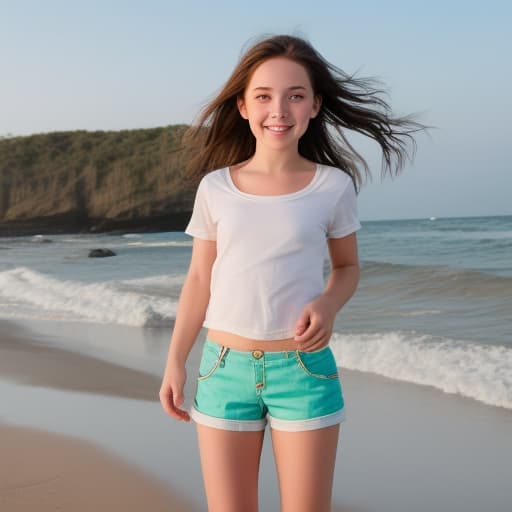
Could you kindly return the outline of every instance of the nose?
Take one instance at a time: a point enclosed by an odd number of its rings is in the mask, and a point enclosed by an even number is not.
[[[277,98],[276,98],[271,107],[272,108],[271,113],[271,118],[276,119],[281,119],[287,117],[288,113],[285,99]]]

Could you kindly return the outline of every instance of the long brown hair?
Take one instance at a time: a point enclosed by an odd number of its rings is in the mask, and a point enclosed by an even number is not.
[[[355,78],[325,60],[305,39],[288,35],[277,35],[260,40],[244,53],[225,85],[215,98],[204,107],[197,122],[188,129],[183,139],[184,145],[189,155],[187,171],[191,177],[198,178],[210,170],[238,163],[250,158],[255,152],[256,142],[247,121],[241,117],[236,104],[237,98],[242,96],[254,70],[263,62],[274,57],[285,57],[302,65],[307,71],[311,80],[314,92],[323,98],[319,114],[309,122],[308,128],[299,141],[298,150],[302,156],[312,161],[337,167],[351,176],[358,192],[363,181],[356,161],[362,164],[366,175],[371,175],[366,161],[349,143],[343,131],[347,129],[356,131],[375,140],[381,147],[383,155],[382,166],[382,177],[388,172],[392,176],[400,172],[408,155],[403,138],[407,137],[413,142],[413,156],[416,150],[416,142],[410,134],[428,127],[412,120],[412,116],[393,117],[389,105],[377,95],[386,91],[372,87],[372,83],[380,83],[376,78]],[[393,168],[393,155],[397,160]]]

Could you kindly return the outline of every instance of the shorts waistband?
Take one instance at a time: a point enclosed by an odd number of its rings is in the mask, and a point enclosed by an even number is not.
[[[263,358],[267,361],[287,359],[287,358],[294,357],[297,352],[302,353],[300,350],[282,351],[265,351],[260,349],[247,351],[242,351],[234,349],[228,347],[229,353],[236,357],[244,358],[259,359]],[[222,345],[212,340],[206,338],[205,345],[220,352]],[[328,345],[319,350],[310,352],[311,353],[319,353],[329,349]]]

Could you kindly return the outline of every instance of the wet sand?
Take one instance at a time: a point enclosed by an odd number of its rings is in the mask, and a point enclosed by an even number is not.
[[[158,401],[158,394],[160,387],[160,379],[154,375],[119,365],[97,358],[56,347],[50,347],[30,340],[25,333],[12,335],[12,325],[0,323],[0,377],[11,380],[20,384],[92,393],[136,399],[154,401]]]

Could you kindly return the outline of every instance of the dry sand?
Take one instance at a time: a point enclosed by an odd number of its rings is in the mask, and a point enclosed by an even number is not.
[[[0,509],[4,512],[65,512],[150,511],[157,512],[162,511],[190,512],[194,510],[184,499],[171,492],[168,485],[158,481],[113,455],[99,449],[90,442],[48,432],[16,426],[0,425],[0,451],[2,461],[0,465]]]

